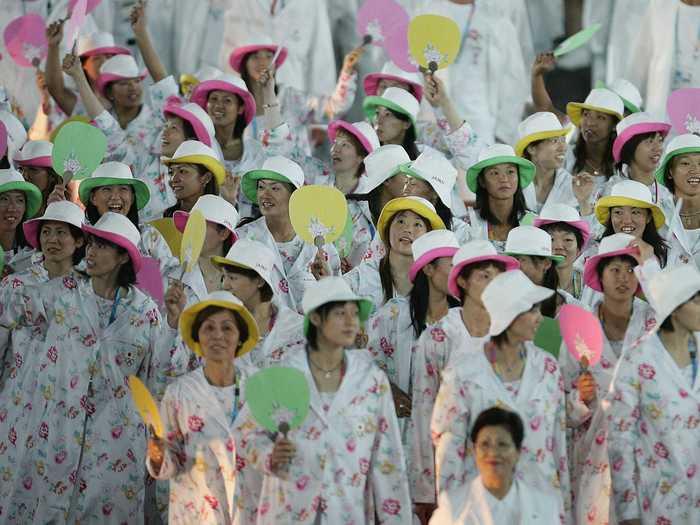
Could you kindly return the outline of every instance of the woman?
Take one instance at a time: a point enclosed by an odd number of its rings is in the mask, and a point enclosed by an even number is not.
[[[547,232],[551,238],[552,254],[563,258],[555,267],[558,277],[558,294],[562,296],[566,303],[575,303],[581,299],[583,288],[582,272],[575,268],[574,264],[586,247],[590,237],[590,228],[587,222],[583,220],[575,209],[564,204],[549,204],[543,207],[538,217],[534,218],[533,225]]]
[[[443,494],[438,508],[430,523],[434,525],[477,525],[503,523],[522,523],[556,525],[561,523],[557,510],[562,504],[551,492],[543,492],[522,482],[514,475],[521,454],[525,431],[522,419],[517,413],[494,406],[483,411],[476,418],[469,437],[475,454],[475,463],[479,476],[471,482],[466,492],[453,499]]]
[[[0,174],[0,247],[4,252],[5,267],[3,273],[5,275],[15,272],[20,272],[31,266],[31,249],[25,238],[22,227],[22,223],[35,215],[41,207],[42,197],[40,190],[33,184],[25,181],[21,174],[13,169],[1,169]]]
[[[401,145],[408,154],[411,160],[415,160],[420,153],[416,144],[416,121],[420,108],[418,100],[407,91],[393,86],[385,90],[382,96],[371,96],[364,98],[363,107],[367,118],[374,122],[379,140],[382,145],[391,144]]]
[[[548,112],[538,112],[525,119],[518,127],[518,141],[515,147],[516,154],[532,162],[536,169],[533,183],[522,188],[527,207],[537,213],[545,206],[552,204],[565,204],[573,207],[580,206],[583,215],[592,214],[592,207],[589,201],[592,180],[581,173],[574,178],[563,166],[567,149],[566,136],[571,129],[563,127],[554,113]]]
[[[613,383],[616,395],[611,398],[609,448],[615,513],[622,524],[694,523],[700,519],[700,511],[692,501],[697,491],[696,472],[700,457],[696,444],[698,391],[697,368],[697,349],[700,344],[700,276],[696,268],[687,265],[664,270],[650,281],[650,300],[655,307],[659,330],[643,338],[629,351],[624,352]]]
[[[694,134],[684,134],[676,137],[667,144],[665,152],[656,174],[656,180],[667,187],[673,195],[677,210],[669,221],[671,250],[668,266],[693,262],[700,268],[700,192],[698,184],[698,175],[700,171],[700,137]]]
[[[389,383],[384,373],[364,353],[351,350],[362,321],[367,320],[372,304],[355,295],[340,277],[329,277],[309,286],[304,296],[304,322],[306,341],[279,364],[301,370],[308,381],[310,393],[310,411],[300,428],[290,431],[287,438],[277,435],[275,440],[254,422],[246,405],[240,415],[235,430],[242,433],[239,450],[242,459],[264,475],[257,523],[261,525],[286,522],[292,519],[302,524],[369,523],[408,523],[412,512],[400,436]]]
[[[395,297],[406,296],[413,286],[407,273],[414,262],[411,248],[413,241],[431,230],[445,229],[445,226],[433,207],[427,200],[419,197],[399,197],[388,202],[382,211],[376,228],[385,247],[385,253],[377,265],[372,260],[364,262],[343,277],[352,289],[361,293],[367,293],[378,310],[386,301]]]
[[[125,385],[130,374],[139,377],[157,397],[164,389],[165,374],[170,358],[165,347],[160,347],[161,321],[156,304],[133,285],[142,260],[138,249],[139,231],[124,215],[107,212],[94,226],[82,225],[88,239],[85,260],[88,279],[83,281],[68,276],[50,281],[33,292],[25,301],[24,308],[29,319],[45,319],[35,330],[40,360],[34,371],[36,388],[26,397],[26,406],[32,406],[32,411],[22,410],[22,417],[9,424],[9,434],[27,447],[12,449],[19,456],[9,459],[10,482],[2,484],[10,490],[7,513],[10,523],[67,521],[143,523],[145,492],[143,467],[138,459],[146,454],[146,439],[143,425]]]
[[[394,87],[403,89],[413,95],[420,103],[423,96],[423,87],[421,75],[417,73],[406,72],[391,61],[386,61],[380,72],[371,73],[365,76],[363,83],[364,90],[366,96],[382,96],[388,87]]]
[[[244,305],[253,316],[259,328],[259,339],[253,349],[238,362],[242,365],[251,368],[262,368],[279,359],[283,354],[283,348],[291,344],[295,344],[303,340],[302,315],[279,303],[279,292],[272,279],[275,261],[275,256],[264,243],[240,238],[229,250],[225,257],[212,256],[212,263],[222,271],[221,288],[240,298]]]
[[[244,174],[241,183],[243,193],[253,203],[259,206],[262,217],[239,227],[237,231],[238,237],[262,242],[274,253],[276,258],[274,276],[275,285],[280,292],[280,299],[284,305],[298,311],[305,286],[316,279],[312,271],[325,254],[328,258],[329,265],[333,272],[339,272],[340,264],[337,252],[332,244],[323,245],[322,250],[304,242],[294,231],[289,215],[289,200],[293,192],[304,184],[304,175],[298,164],[284,157],[274,156],[267,158],[260,168],[249,171]]]
[[[163,164],[167,167],[169,174],[169,183],[177,203],[164,211],[164,217],[171,217],[178,212],[189,213],[203,195],[218,196],[220,187],[224,182],[226,176],[224,168],[216,153],[209,147],[199,141],[188,140],[181,143],[171,158],[163,159]]]
[[[645,302],[638,298],[642,291],[635,273],[638,262],[649,256],[653,257],[651,250],[647,245],[642,256],[635,237],[622,233],[605,237],[600,243],[598,254],[588,259],[585,264],[584,275],[585,282],[588,287],[602,294],[601,298],[591,305],[591,310],[601,323],[603,339],[603,347],[600,361],[583,372],[581,365],[572,358],[569,352],[562,349],[559,357],[567,400],[567,425],[569,429],[570,448],[569,461],[572,485],[577,495],[582,488],[582,493],[588,494],[589,467],[587,462],[589,449],[586,436],[590,428],[592,416],[609,390],[617,364],[625,348],[629,348],[644,333],[655,325],[655,315],[653,309]],[[577,504],[579,509],[589,503],[583,497]]]
[[[535,166],[529,161],[515,155],[513,148],[502,144],[485,147],[480,151],[477,162],[467,170],[466,180],[468,188],[476,194],[476,206],[468,208],[465,220],[469,228],[471,240],[482,239],[490,240],[499,252],[503,251],[508,234],[512,228],[516,228],[527,211],[523,190],[532,182],[535,174]]]
[[[524,274],[536,285],[548,288],[556,292],[559,286],[558,275],[555,266],[564,261],[564,257],[552,254],[552,241],[550,236],[543,230],[533,226],[518,226],[509,232],[504,253],[517,259]],[[559,306],[565,301],[555,293],[549,298],[543,301],[540,305],[542,315],[551,318],[556,318]]]
[[[53,144],[47,141],[39,140],[35,141],[28,141],[23,145],[21,150],[16,153],[14,157],[14,164],[21,173],[26,181],[32,183],[41,191],[42,197],[42,204],[37,213],[43,214],[46,208],[48,197],[53,191],[56,185],[62,183],[62,179],[54,170],[52,166],[52,157]]]
[[[154,435],[149,439],[146,465],[150,474],[156,479],[170,481],[169,524],[232,524],[242,518],[243,496],[246,487],[238,474],[236,454],[237,440],[232,427],[242,406],[246,374],[235,362],[252,350],[258,339],[257,326],[251,314],[239,300],[228,292],[218,291],[210,294],[184,311],[180,318],[180,334],[190,349],[203,360],[203,366],[177,379],[167,387],[161,405],[164,427],[163,439]]]
[[[570,523],[571,501],[568,470],[566,466],[565,403],[557,362],[532,342],[542,317],[538,303],[553,295],[553,291],[533,284],[520,269],[499,274],[488,284],[481,297],[490,317],[489,340],[483,344],[483,349],[475,352],[470,357],[470,366],[452,366],[443,376],[431,423],[435,453],[438,493],[454,499],[464,491],[466,483],[478,475],[474,462],[475,455],[466,439],[476,414],[492,406],[505,406],[518,413],[531,429],[522,446],[527,452],[519,463],[517,474],[519,479],[543,491],[560,491],[564,506],[560,510],[562,522]]]

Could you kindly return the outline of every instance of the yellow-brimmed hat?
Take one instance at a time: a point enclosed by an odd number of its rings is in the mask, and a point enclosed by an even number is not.
[[[442,219],[438,216],[434,207],[430,202],[423,198],[414,196],[408,196],[406,197],[401,197],[390,200],[383,208],[380,215],[377,226],[377,230],[383,241],[388,242],[388,239],[383,239],[383,234],[386,227],[397,213],[408,210],[413,212],[429,221],[432,230],[441,229],[445,229],[446,227]]]
[[[251,351],[257,343],[259,338],[259,333],[256,321],[240,300],[231,293],[224,291],[216,291],[209,294],[201,301],[189,307],[183,311],[180,317],[179,324],[180,335],[189,348],[194,351],[197,355],[202,356],[200,344],[192,339],[192,328],[195,320],[199,312],[210,306],[218,306],[238,313],[247,325],[248,331],[248,337],[240,346],[235,355],[238,358]]]
[[[597,202],[595,208],[595,214],[600,224],[607,225],[610,215],[610,209],[614,207],[629,206],[639,208],[650,209],[657,230],[661,228],[665,222],[665,216],[661,208],[653,203],[649,188],[643,184],[636,181],[629,180],[625,180],[614,185],[609,196],[602,197]]]
[[[527,146],[532,143],[550,138],[564,136],[572,129],[569,127],[564,128],[554,113],[548,112],[537,112],[522,121],[518,126],[518,140],[514,148],[517,156],[522,157]]]
[[[163,157],[161,162],[168,166],[172,164],[195,164],[204,166],[212,173],[219,187],[224,183],[226,174],[224,166],[218,156],[213,149],[201,142],[196,140],[188,140],[181,143],[171,158]]]
[[[569,117],[575,126],[579,126],[582,113],[584,109],[605,113],[616,117],[618,121],[623,118],[624,110],[624,104],[620,96],[608,89],[602,88],[594,88],[589,94],[583,103],[571,102],[567,104],[566,110]]]

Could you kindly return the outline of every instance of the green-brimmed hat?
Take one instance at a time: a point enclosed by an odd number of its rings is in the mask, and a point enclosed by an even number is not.
[[[13,169],[0,169],[0,194],[12,191],[20,191],[24,193],[26,198],[25,215],[22,219],[27,219],[33,217],[37,213],[41,206],[42,202],[42,195],[40,190],[33,184],[26,181],[20,173]]]
[[[656,180],[661,184],[666,185],[665,176],[666,169],[672,158],[681,155],[691,153],[700,153],[700,137],[694,134],[689,133],[676,136],[667,144],[662,158],[660,164],[655,173]]]
[[[328,303],[335,302],[356,302],[359,309],[359,318],[361,322],[365,322],[368,318],[373,308],[373,303],[369,300],[356,295],[342,277],[331,276],[309,284],[306,289],[302,301],[302,307],[304,314],[304,320],[303,327],[305,335],[308,335],[309,325],[309,315],[321,306]]]
[[[105,186],[126,185],[132,186],[135,194],[135,200],[138,211],[144,208],[150,199],[150,192],[147,185],[141,180],[134,178],[129,166],[123,163],[110,161],[102,164],[94,171],[90,177],[81,181],[79,188],[79,197],[82,203],[87,206],[89,203],[92,190],[96,188]]]
[[[410,93],[403,89],[395,87],[390,87],[385,90],[382,96],[370,96],[365,98],[363,102],[363,108],[367,117],[371,119],[374,117],[377,107],[384,107],[409,117],[415,130],[417,118],[420,108],[420,104],[416,98]]]
[[[520,188],[522,189],[528,186],[532,181],[535,175],[536,168],[534,164],[526,159],[516,156],[515,152],[511,146],[503,144],[495,144],[482,149],[479,153],[478,158],[478,162],[469,168],[466,175],[467,181],[467,185],[472,192],[476,192],[478,186],[477,181],[479,173],[486,168],[492,166],[499,164],[508,163],[516,164],[518,167]]]
[[[290,184],[299,189],[304,183],[304,174],[300,166],[295,162],[281,156],[274,156],[265,160],[261,168],[249,171],[244,174],[241,181],[241,187],[244,194],[251,202],[257,204],[257,180],[274,180]]]

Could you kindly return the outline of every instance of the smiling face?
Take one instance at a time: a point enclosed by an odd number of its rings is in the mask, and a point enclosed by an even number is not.
[[[314,310],[309,316],[310,323],[314,325],[317,331],[317,342],[332,347],[342,347],[346,348],[354,345],[355,340],[360,328],[359,308],[356,302],[345,302],[347,303],[336,304],[326,311],[324,316]]]
[[[646,225],[651,219],[651,214],[648,209],[629,206],[611,207],[610,213],[612,228],[615,233],[624,233],[632,235],[641,240]]]
[[[658,166],[663,150],[664,137],[660,133],[656,133],[641,141],[635,150],[631,165],[641,171],[647,173],[653,172]]]
[[[673,182],[674,192],[678,195],[691,197],[700,194],[700,153],[688,153],[671,158],[670,169],[670,176]]]
[[[586,143],[593,144],[598,144],[607,143],[616,124],[617,120],[611,115],[599,111],[584,109],[581,115],[580,126],[581,135]]]
[[[26,197],[24,192],[12,190],[0,194],[0,232],[15,232],[17,228],[22,221],[26,210]]]
[[[138,78],[125,79],[117,80],[108,84],[106,92],[108,96],[107,98],[111,100],[116,107],[126,109],[134,109],[140,107],[142,103],[143,93],[142,80]]]
[[[287,184],[276,180],[268,179],[262,179],[257,181],[257,199],[261,214],[265,217],[289,217],[289,202],[291,195],[291,191]]]
[[[258,50],[258,51],[247,54],[244,60],[244,64],[245,70],[249,78],[255,81],[258,81],[263,72],[270,67],[274,53],[269,50]]]
[[[632,299],[638,287],[638,281],[633,270],[635,265],[632,259],[628,257],[623,258],[619,257],[613,257],[606,265],[603,269],[600,278],[604,296],[616,301],[628,301]]]
[[[46,261],[53,263],[59,264],[72,259],[74,252],[83,245],[83,237],[77,239],[73,237],[70,227],[67,223],[58,221],[42,221],[39,233],[39,242],[41,251]]]
[[[230,92],[221,90],[214,90],[208,93],[206,109],[215,126],[219,127],[235,125],[239,115],[242,114],[245,109],[238,96]]]
[[[96,188],[91,192],[90,201],[96,208],[100,216],[107,212],[113,212],[126,216],[134,203],[135,198],[132,186],[128,185],[112,185],[108,186],[101,186]]]
[[[201,352],[206,362],[217,362],[221,363],[234,361],[236,353],[239,349],[240,335],[240,331],[234,313],[226,309],[221,309],[210,315],[203,321],[198,331],[198,336]]]
[[[503,426],[484,426],[479,432],[474,443],[476,467],[486,486],[499,486],[508,485],[512,479],[514,470],[519,458],[520,452],[518,451],[511,435]]]
[[[578,240],[575,234],[567,229],[554,226],[549,228],[543,227],[549,233],[552,240],[552,251],[553,255],[564,256],[565,260],[560,263],[557,267],[559,269],[569,268],[577,258],[580,251],[578,244]]]
[[[389,229],[389,243],[392,250],[402,255],[412,257],[412,252],[411,248],[413,241],[424,234],[428,231],[427,221],[419,215],[409,210],[404,210],[396,214],[392,219]]]
[[[128,253],[120,251],[116,246],[98,237],[93,236],[89,238],[86,248],[85,260],[86,272],[90,277],[101,277],[113,274],[115,278],[120,267],[130,261]]]
[[[565,135],[558,137],[553,137],[541,140],[534,144],[529,145],[526,149],[530,157],[531,161],[543,170],[556,170],[562,167],[565,157],[567,147]]]
[[[172,157],[179,146],[186,140],[184,124],[183,120],[179,117],[171,115],[166,117],[161,137],[161,154],[166,157]]]
[[[181,164],[172,164],[168,167],[170,176],[169,183],[177,200],[191,199],[195,199],[203,194],[207,185],[212,178],[212,174],[208,172],[201,174],[197,166],[192,164]]]
[[[498,200],[507,200],[513,198],[518,188],[519,180],[519,174],[517,166],[512,163],[504,163],[491,166],[484,169],[479,177],[479,181],[483,186],[490,198]]]
[[[364,159],[365,152],[357,147],[357,139],[345,131],[339,130],[336,135],[336,139],[331,148],[331,159],[334,172],[342,172],[344,173],[351,172],[355,173]]]
[[[381,145],[390,144],[402,144],[406,133],[412,122],[399,119],[393,112],[383,106],[379,106],[376,111],[375,120],[375,129]]]

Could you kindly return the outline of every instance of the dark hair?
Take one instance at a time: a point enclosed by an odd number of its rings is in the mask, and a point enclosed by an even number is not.
[[[225,226],[218,224],[215,225],[218,233],[224,230],[229,231],[229,235],[224,239],[223,244],[223,252],[224,254],[228,253],[234,242],[235,238],[235,234],[229,230]]]
[[[86,248],[86,244],[84,241],[83,244],[75,249],[72,256],[72,261],[73,267],[77,265],[81,262],[84,257]],[[75,241],[81,240],[85,241],[85,236],[83,231],[79,228],[69,223],[65,223],[69,228],[70,234]],[[38,232],[39,232],[39,238],[40,240],[41,230],[44,224],[50,221],[41,221]],[[41,251],[41,247],[39,242],[39,251]]]
[[[540,304],[540,310],[543,316],[554,318],[556,317],[558,292],[557,292],[559,285],[559,278],[554,261],[552,263],[545,273],[542,285],[547,288],[553,290],[555,293],[550,297],[544,300]]]
[[[673,332],[675,329],[671,317],[672,313],[677,309],[685,303],[683,303],[676,307],[663,321],[659,326],[659,330],[666,332]],[[693,300],[696,296],[700,295],[700,291],[698,291],[687,300]]]
[[[429,281],[422,269],[417,272],[409,297],[409,307],[411,319],[411,324],[413,328],[415,337],[418,338],[425,329],[428,310],[429,286]],[[451,308],[459,305],[459,301],[448,294],[447,299],[448,307]],[[430,261],[428,265],[434,265],[436,261]]]
[[[91,192],[85,207],[86,216],[89,222],[94,225],[99,220],[101,216],[95,205],[91,202],[92,193],[97,189],[105,186],[97,186],[91,190]],[[136,200],[136,194],[132,185],[131,187],[132,195],[132,204],[126,215],[126,216],[140,232],[138,208]]]
[[[483,183],[484,169],[478,175],[477,180],[476,201],[475,210],[477,210],[481,218],[490,224],[499,225],[501,224],[500,220],[491,212],[489,205],[489,196]],[[513,204],[511,212],[508,218],[508,225],[515,227],[519,226],[520,220],[528,211],[518,175],[518,183],[516,191],[513,197]]]
[[[477,417],[472,427],[470,437],[473,444],[475,444],[479,433],[483,428],[491,426],[498,426],[508,431],[514,443],[517,450],[520,451],[524,437],[524,426],[521,418],[517,413],[494,406],[481,412]]]
[[[460,271],[458,278],[460,277],[467,282],[473,272],[487,268],[492,266],[498,269],[502,272],[506,272],[506,265],[504,262],[496,260],[483,260],[475,263],[464,265]],[[461,302],[464,303],[466,292],[459,284],[457,286],[460,290]]]
[[[381,184],[366,194],[360,194],[352,193],[346,195],[346,201],[367,202],[373,224],[376,226],[382,211],[382,184]]]
[[[583,246],[583,234],[579,229],[574,227],[567,223],[563,222],[557,222],[540,225],[539,227],[551,235],[552,233],[557,231],[567,233],[573,234],[576,238],[578,251],[582,250]]]
[[[23,168],[27,167],[45,169],[47,172],[47,186],[42,192],[42,208],[46,208],[48,198],[51,194],[56,186],[62,179],[55,171],[52,167],[25,166],[21,166]]]
[[[411,160],[415,160],[419,156],[420,152],[418,150],[416,143],[416,133],[414,124],[409,116],[394,110],[387,107],[385,108],[394,115],[398,119],[404,122],[409,122],[410,126],[406,131],[401,145],[405,150]]]
[[[642,235],[642,239],[653,247],[654,253],[658,260],[661,267],[665,267],[667,262],[668,244],[659,234],[654,223],[653,217],[650,210],[648,210],[648,218],[650,219],[646,224]],[[602,237],[606,237],[615,233],[612,224],[612,213],[607,223],[605,231]]]
[[[197,135],[191,123],[186,119],[179,117],[182,123],[183,129],[184,140],[195,140],[199,141],[201,139]]]
[[[341,134],[349,140],[355,150],[356,154],[364,159],[368,155],[369,153],[365,148],[357,137],[352,133],[342,128],[337,131],[336,137]],[[360,177],[365,170],[364,164],[364,160],[358,165],[356,172],[356,176]]]
[[[264,302],[268,302],[272,300],[273,296],[273,291],[268,283],[262,279],[256,271],[252,269],[229,265],[221,265],[225,273],[231,273],[241,275],[252,280],[257,278],[262,280],[264,285],[260,290],[261,300]]]
[[[604,171],[606,178],[610,178],[614,171],[614,159],[612,153],[612,146],[617,135],[614,126],[609,137],[605,152],[605,157],[601,167]],[[574,153],[575,163],[573,169],[574,174],[584,171],[586,155],[586,144],[581,133],[580,133],[574,148]]]
[[[120,266],[116,280],[119,287],[127,288],[136,283],[136,273],[130,256],[129,256],[127,262]],[[103,245],[111,247],[116,250],[119,255],[125,254],[130,255],[126,249],[104,238],[93,235],[89,235],[87,239],[87,244],[96,241]]]
[[[400,213],[407,210],[401,210],[396,212],[387,223],[381,237],[385,242],[386,252],[380,261],[379,268],[380,279],[385,300],[389,300],[393,297],[394,291],[393,277],[391,272],[390,259],[390,252],[391,250],[389,234],[391,226]],[[419,216],[424,223],[428,231],[432,231],[432,227],[429,221],[423,217]]]
[[[7,154],[1,158],[0,159],[0,169],[7,169],[11,168],[11,167],[8,156]]]
[[[194,166],[199,176],[210,173],[211,177],[203,189],[202,195],[219,195],[219,186],[213,173],[205,166],[198,164],[190,164]],[[181,210],[181,201],[177,201],[174,205],[166,209],[163,213],[163,217],[167,218],[173,216],[175,212]]]
[[[596,272],[598,279],[601,283],[602,288],[602,279],[603,273],[606,267],[614,261],[620,261],[629,263],[632,267],[636,267],[638,264],[637,260],[630,255],[624,254],[611,257],[607,257],[602,259],[596,268]]]
[[[532,161],[532,157],[528,151],[529,146],[536,146],[548,139],[542,139],[540,140],[533,141],[527,144],[523,150],[522,157],[528,160]]]
[[[237,115],[236,121],[234,126],[233,135],[233,139],[240,139],[242,136],[247,125],[245,118],[245,112],[244,112]],[[244,108],[244,101],[239,95],[234,93],[229,93],[235,96],[238,102],[239,108]],[[211,90],[207,95],[207,103],[211,92]]]
[[[334,308],[338,306],[343,306],[347,303],[353,301],[330,301],[332,302],[324,303],[317,308],[311,313],[317,313],[323,322],[325,320],[329,312]],[[318,332],[316,326],[309,322],[308,327],[308,332],[306,336],[307,342],[310,349],[315,350],[317,349],[318,341]]]
[[[619,157],[620,157],[620,161],[614,166],[621,171],[623,165],[630,165],[636,152],[637,147],[644,141],[649,138],[652,138],[658,134],[661,134],[657,131],[635,135],[626,142],[621,149]]]
[[[249,335],[248,326],[238,312],[221,306],[214,305],[210,305],[198,312],[193,322],[190,336],[195,342],[199,342],[199,332],[204,322],[211,316],[223,311],[230,312],[233,316],[239,332],[239,347],[248,339]]]
[[[248,91],[252,93],[252,80],[248,74],[247,69],[247,63],[249,59],[253,52],[245,54],[242,60],[240,70],[240,76],[246,85]],[[275,83],[275,94],[277,95],[279,92],[279,85],[278,87],[276,75],[274,79]]]

